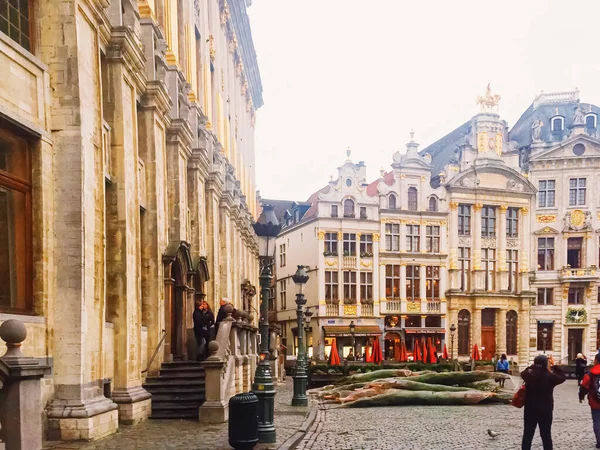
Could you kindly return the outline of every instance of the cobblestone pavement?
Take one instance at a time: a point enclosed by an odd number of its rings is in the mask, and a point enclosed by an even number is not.
[[[189,420],[149,420],[132,427],[121,427],[116,434],[92,443],[75,442],[71,443],[57,442],[47,442],[44,450],[137,450],[198,449],[227,450],[231,448],[228,444],[228,424],[205,424]],[[291,377],[286,377],[286,382],[276,387],[277,393],[275,397],[275,422],[277,442],[273,444],[263,444],[255,448],[265,450],[275,449],[296,432],[306,415],[308,408],[291,406],[291,400],[293,391]]]
[[[297,450],[358,449],[431,450],[473,449],[520,450],[523,426],[523,410],[508,405],[387,407],[352,409],[329,409],[330,405],[325,405],[327,409],[320,408],[315,421],[302,442],[298,445]],[[568,380],[556,389],[553,428],[554,449],[595,449],[590,409],[585,400],[583,404],[578,403],[576,381]],[[539,431],[535,432],[533,449],[542,449]],[[492,439],[486,433],[488,428],[500,433],[499,437]]]

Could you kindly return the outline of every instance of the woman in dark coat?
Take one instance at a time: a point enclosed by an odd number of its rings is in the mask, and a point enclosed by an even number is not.
[[[530,450],[532,442],[537,426],[539,425],[544,450],[552,450],[553,447],[551,435],[551,428],[553,417],[553,393],[554,387],[562,383],[566,380],[566,375],[559,367],[555,366],[552,357],[549,358],[544,355],[537,355],[534,360],[534,364],[523,371],[521,375],[526,385],[526,397],[524,411],[524,430],[522,442],[522,450]]]
[[[203,361],[206,357],[206,345],[210,337],[210,328],[214,323],[214,315],[206,301],[197,301],[196,304],[197,307],[193,314],[194,330],[197,346],[197,361]]]
[[[583,378],[585,374],[585,369],[587,366],[587,359],[582,353],[578,353],[577,355],[576,362],[576,377],[578,381],[578,385],[580,385]]]

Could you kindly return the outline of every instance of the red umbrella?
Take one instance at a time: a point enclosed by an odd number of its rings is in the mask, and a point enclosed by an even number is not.
[[[373,361],[372,352],[371,354],[370,348],[371,347],[367,346],[365,348],[365,362],[369,363]]]
[[[448,359],[449,359],[447,348],[445,343],[444,345],[443,349],[443,353],[442,358],[447,360]]]
[[[427,349],[426,341],[424,338],[422,341],[422,359],[424,363],[431,362],[430,360],[429,362],[429,357]]]
[[[399,340],[394,340],[394,360],[399,361],[401,361],[402,356],[400,342],[399,344]]]
[[[422,361],[420,346],[419,342],[416,338],[414,341],[413,352],[414,357],[413,358],[415,362],[418,361]]]
[[[331,350],[329,360],[329,365],[334,366],[339,366],[340,364],[340,358],[338,353],[336,339],[334,338],[331,345]]]
[[[472,355],[472,359],[475,361],[477,361],[481,359],[478,348],[477,344],[474,344],[473,349]]]
[[[430,358],[430,362],[432,363],[436,363],[437,361],[437,352],[434,344],[433,343],[432,338],[429,338],[429,342]]]
[[[402,362],[406,362],[408,359],[407,355],[407,351],[405,343],[405,342],[403,339],[401,346],[401,360]]]
[[[383,360],[382,350],[381,349],[378,338],[375,338],[373,345],[373,363],[378,364]]]

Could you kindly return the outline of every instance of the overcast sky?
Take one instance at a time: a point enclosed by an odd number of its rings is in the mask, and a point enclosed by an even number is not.
[[[415,139],[423,148],[448,133],[478,112],[476,100],[491,80],[493,93],[501,94],[500,115],[512,126],[538,93],[580,89],[581,101],[600,104],[600,54],[598,50],[600,23],[600,0],[506,0],[499,2],[456,0],[409,1],[405,0],[254,0],[248,10],[264,89],[264,105],[257,113],[256,138],[257,187],[262,197],[305,201],[312,192],[324,186],[345,160],[345,149],[350,146],[353,161],[365,160],[369,182],[377,178],[381,167],[389,169],[394,151],[404,149],[412,127],[415,131]]]

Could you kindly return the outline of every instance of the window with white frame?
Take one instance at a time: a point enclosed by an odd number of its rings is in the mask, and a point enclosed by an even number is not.
[[[331,217],[336,218],[338,217],[338,205],[331,205]]]
[[[496,208],[492,206],[483,206],[481,213],[481,237],[494,237],[496,234]]]
[[[586,178],[571,178],[569,181],[569,206],[578,206],[585,205],[586,201]]]
[[[506,262],[508,274],[508,290],[511,292],[516,292],[517,288],[518,272],[518,250],[510,249],[506,251]]]
[[[415,302],[420,301],[420,266],[416,265],[406,265],[406,292],[407,300]]]
[[[594,113],[589,113],[585,116],[585,120],[586,128],[596,128],[597,126],[597,115]]]
[[[281,280],[279,283],[279,292],[280,298],[281,310],[285,310],[286,308],[286,281],[288,280]]]
[[[551,129],[553,132],[562,131],[564,130],[564,118],[561,116],[556,116],[551,119]]]
[[[426,266],[426,297],[428,301],[439,301],[440,297],[440,267],[436,266]]]
[[[459,204],[458,207],[458,235],[471,235],[471,205]]]
[[[280,267],[285,267],[286,263],[286,246],[285,244],[281,244],[279,247],[280,253]]]
[[[568,304],[581,305],[585,304],[584,292],[584,288],[582,287],[569,287],[568,292]]]
[[[553,305],[553,288],[538,288],[537,293],[537,303],[539,306],[552,305]]]
[[[386,223],[385,226],[385,245],[386,251],[400,251],[400,225],[396,224]]]
[[[410,187],[408,190],[407,201],[408,199],[408,210],[413,211],[417,211],[418,207],[418,191],[416,187]]]
[[[555,180],[540,180],[538,184],[538,207],[555,207],[555,192],[556,184]]]
[[[344,202],[344,217],[351,218],[355,217],[355,206],[354,201],[350,199],[346,199]]]
[[[371,234],[362,234],[360,238],[360,253],[361,257],[366,257],[373,256],[373,235]]]
[[[388,198],[388,209],[396,209],[397,207],[397,198],[395,194],[390,194]]]
[[[459,247],[458,255],[460,284],[460,290],[464,292],[469,291],[470,283],[471,259],[471,249],[467,247]]]
[[[343,288],[344,302],[352,304],[352,303],[356,303],[356,299],[357,279],[356,281],[357,271],[343,271]]]
[[[429,198],[428,205],[428,211],[434,212],[438,210],[438,202],[436,197],[433,196]]]
[[[506,236],[512,238],[518,237],[518,208],[511,207],[507,209],[506,216]]]
[[[495,284],[496,262],[496,253],[495,249],[489,248],[481,249],[481,258],[482,266],[484,270],[485,274],[485,278],[484,289],[487,291],[491,291],[495,290]]]
[[[555,248],[554,242],[554,238],[541,237],[543,238],[538,238],[538,270],[554,270],[554,252]]]
[[[439,253],[440,249],[440,226],[426,226],[426,249],[427,253]]]
[[[360,272],[360,297],[361,301],[368,301],[373,300],[373,272]]]
[[[391,264],[385,266],[386,274],[386,298],[389,300],[400,300],[400,265]]]
[[[356,256],[356,233],[343,233],[343,251],[344,256]]]
[[[337,256],[338,252],[338,247],[337,232],[325,232],[324,248],[326,255],[333,256]]]
[[[420,225],[406,225],[406,252],[420,252]]]
[[[338,301],[339,297],[338,288],[339,284],[338,283],[338,271],[331,271],[325,270],[325,301],[331,302]]]

